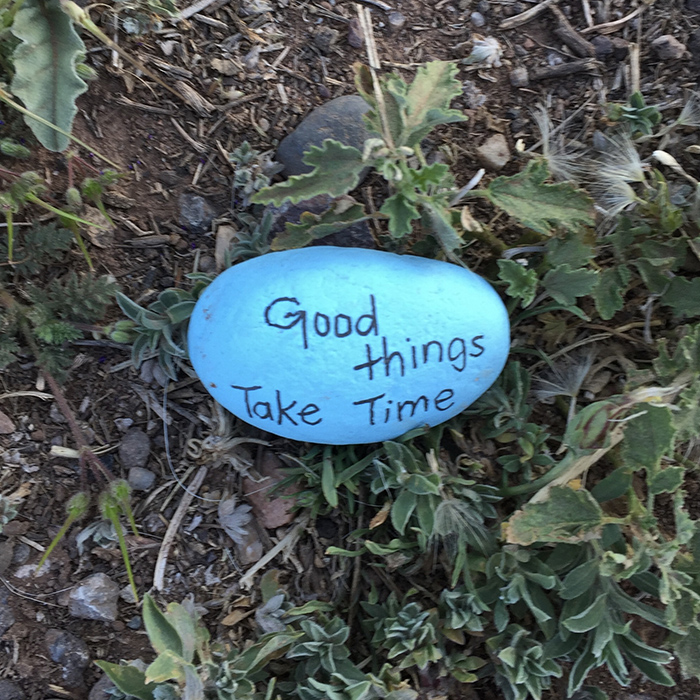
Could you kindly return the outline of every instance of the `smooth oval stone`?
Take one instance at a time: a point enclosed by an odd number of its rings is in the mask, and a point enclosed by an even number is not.
[[[437,425],[461,412],[489,388],[505,365],[511,341],[507,310],[495,290],[477,274],[453,264],[371,250],[321,247],[273,253],[238,264],[219,275],[200,297],[190,320],[188,343],[191,362],[205,387],[218,402],[242,420],[269,432],[296,440],[339,445],[377,442],[398,437],[411,429]]]

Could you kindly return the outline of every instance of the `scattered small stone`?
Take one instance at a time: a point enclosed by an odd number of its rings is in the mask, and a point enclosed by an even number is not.
[[[96,684],[92,687],[88,696],[88,700],[114,700],[114,695],[111,691],[115,689],[115,687],[112,682],[105,673]]]
[[[137,630],[141,628],[142,624],[142,620],[139,615],[135,615],[129,619],[126,624],[130,629]]]
[[[686,46],[672,35],[663,35],[651,42],[652,49],[654,48],[659,58],[663,61],[680,59],[684,54],[686,50]]]
[[[21,688],[14,682],[7,679],[0,679],[0,698],[3,700],[24,700],[25,695]]]
[[[547,64],[552,67],[563,64],[564,60],[560,54],[553,51],[549,51],[546,57]]]
[[[313,34],[313,39],[314,43],[323,54],[328,53],[333,45],[339,40],[340,34],[338,31],[330,27],[324,26],[320,26]]]
[[[510,154],[507,142],[505,138],[502,134],[494,134],[487,139],[476,151],[477,157],[484,167],[489,170],[496,172],[501,170],[510,159]]]
[[[0,410],[0,434],[10,434],[15,431],[15,427],[14,423],[10,417],[6,414]]]
[[[113,622],[117,617],[117,601],[119,594],[119,587],[105,573],[97,573],[86,578],[69,593],[69,611],[71,615],[78,618]]]
[[[314,168],[302,162],[303,154],[312,146],[320,146],[325,139],[335,139],[346,145],[362,150],[365,140],[370,137],[361,116],[370,108],[359,95],[340,96],[315,109],[298,125],[294,131],[283,139],[277,150],[276,160],[284,165],[284,174],[288,176],[311,172]]]
[[[7,601],[8,597],[7,593],[5,592],[0,600],[0,639],[4,634],[15,622],[15,617]],[[1,694],[0,698],[2,698]]]
[[[157,178],[159,182],[167,187],[174,187],[179,183],[181,179],[178,175],[174,170],[165,170],[158,173]]]
[[[524,46],[520,44],[516,44],[513,48],[515,55],[519,57],[523,57],[527,56],[529,52],[528,51]]]
[[[45,434],[43,430],[39,429],[38,430],[32,431],[30,434],[30,438],[34,441],[39,442],[43,442],[45,439]]]
[[[483,27],[486,23],[485,17],[479,12],[472,12],[470,16],[470,20],[473,26],[477,28]]]
[[[129,469],[128,478],[128,483],[134,491],[149,491],[155,481],[156,475],[155,473],[147,469],[139,467],[133,467]]]
[[[216,214],[210,203],[203,197],[190,193],[184,193],[180,195],[178,202],[179,212],[179,222],[181,226],[191,233],[200,234],[207,233]]]
[[[593,38],[591,41],[595,49],[595,55],[598,60],[604,60],[613,54],[614,48],[612,40],[608,37],[604,35],[600,35]]]
[[[510,73],[510,81],[512,86],[517,88],[522,87],[526,87],[529,83],[529,75],[528,70],[524,66],[520,66],[513,69]]]
[[[359,49],[364,45],[364,35],[359,21],[357,18],[353,18],[348,25],[348,42],[351,47]]]
[[[131,604],[136,604],[136,598],[133,590],[129,584],[121,589],[119,593],[119,597],[125,602]]]
[[[49,413],[49,417],[53,423],[58,425],[62,424],[66,422],[65,418],[56,404],[57,403],[52,403],[50,407]]]
[[[611,41],[613,46],[613,55],[615,59],[619,62],[625,60],[629,52],[629,43],[624,39],[620,37],[613,37]]]
[[[114,423],[117,428],[121,433],[125,433],[133,424],[133,419],[126,417],[124,418],[118,418],[114,419]]]
[[[387,19],[389,28],[392,32],[396,32],[402,29],[406,23],[406,17],[401,12],[393,11],[389,13]]]
[[[20,542],[15,544],[13,552],[12,564],[19,565],[25,564],[29,558],[31,553],[31,549],[28,545],[23,542]]]
[[[688,48],[692,55],[696,63],[700,63],[700,29],[695,29],[690,35],[688,42]]]
[[[138,428],[130,428],[122,439],[119,446],[119,456],[122,464],[125,469],[131,469],[135,467],[144,467],[148,460],[150,452],[150,440],[147,434]]]
[[[62,670],[62,678],[65,685],[71,688],[75,688],[84,685],[83,673],[90,661],[90,655],[86,643],[81,639],[67,631],[56,629],[49,629],[46,634],[46,641],[50,657],[55,662],[61,664]]]

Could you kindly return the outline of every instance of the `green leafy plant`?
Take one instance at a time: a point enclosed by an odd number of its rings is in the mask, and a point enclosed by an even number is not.
[[[611,104],[609,110],[609,119],[614,122],[621,122],[627,125],[633,134],[651,135],[654,128],[661,122],[662,116],[659,110],[655,107],[650,105],[646,105],[643,95],[639,92],[631,94],[626,104]]]

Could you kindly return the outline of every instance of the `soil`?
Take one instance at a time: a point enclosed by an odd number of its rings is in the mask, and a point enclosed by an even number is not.
[[[166,287],[187,285],[185,275],[196,269],[212,271],[214,235],[190,233],[178,224],[178,197],[188,191],[207,197],[221,221],[230,218],[232,169],[224,155],[246,140],[260,151],[272,150],[313,108],[336,96],[354,93],[352,63],[366,60],[364,48],[352,48],[347,32],[354,31],[355,5],[346,1],[275,0],[264,14],[246,15],[244,9],[257,3],[217,0],[195,17],[138,36],[118,32],[119,44],[171,86],[182,80],[215,108],[196,111],[100,45],[90,43],[89,59],[100,75],[80,101],[74,133],[119,165],[124,173],[107,205],[118,226],[112,239],[90,248],[98,273],[112,274],[127,295],[144,306]],[[161,418],[163,391],[128,364],[128,348],[102,340],[84,341],[64,389],[86,433],[116,476],[127,476],[116,451],[123,436],[115,419],[129,419],[152,438],[148,467],[157,477],[151,490],[133,493],[133,506],[142,536],[128,541],[138,589],[148,591],[164,532],[184,494],[171,472],[169,460],[183,483],[204,463],[208,477],[187,514],[169,557],[161,600],[179,600],[192,593],[214,637],[235,641],[249,634],[245,625],[233,625],[232,610],[252,611],[259,602],[259,591],[240,587],[241,566],[231,554],[231,541],[218,524],[215,501],[225,492],[238,491],[239,474],[216,456],[197,457],[192,449],[217,423],[209,397],[194,377],[170,385],[166,410],[171,422],[166,436]],[[19,565],[35,563],[63,522],[66,500],[81,487],[77,461],[51,456],[51,446],[74,447],[68,426],[53,404],[26,395],[3,400],[1,408],[12,420],[16,430],[0,437],[0,487],[5,495],[25,484],[28,494],[17,517],[1,537],[5,558],[0,557],[0,603],[10,608],[15,621],[0,640],[0,677],[18,682],[27,700],[84,699],[101,674],[92,664],[84,673],[85,685],[66,687],[58,664],[48,660],[46,629],[68,630],[87,643],[92,659],[152,658],[136,605],[120,599],[118,620],[110,623],[74,619],[65,606],[64,592],[91,573],[103,572],[125,589],[128,585],[121,556],[111,544],[89,542],[80,553],[76,541],[78,526],[57,546],[48,571],[39,577],[16,578]],[[539,137],[531,114],[537,104],[546,103],[556,123],[570,118],[569,134],[583,143],[605,120],[604,102],[626,99],[630,77],[630,56],[592,61],[586,71],[512,86],[509,72],[520,66],[534,74],[577,59],[562,43],[554,14],[547,9],[527,23],[510,30],[499,29],[503,21],[538,4],[505,0],[398,0],[388,3],[407,18],[403,28],[391,31],[384,3],[364,0],[371,9],[381,64],[410,80],[417,65],[428,60],[463,60],[477,35],[496,37],[504,51],[500,68],[459,66],[466,93],[453,104],[469,117],[468,123],[438,129],[431,146],[453,169],[458,182],[466,183],[479,167],[476,150],[490,134],[503,133],[513,154],[502,175],[520,170],[517,143],[533,146]],[[698,55],[688,51],[678,60],[660,60],[650,45],[657,36],[670,33],[685,44],[700,27],[700,14],[689,11],[684,0],[658,0],[605,35],[595,30],[581,35],[640,43],[641,84],[647,103],[678,110],[685,90],[697,89]],[[298,604],[311,599],[345,601],[352,584],[352,564],[323,556],[327,545],[340,545],[356,524],[331,516],[308,527],[286,560],[272,563]],[[624,690],[600,670],[590,678],[615,700],[689,700],[700,696],[700,683],[686,680],[672,667],[677,686],[666,690],[637,678]],[[643,318],[632,300],[601,344],[601,357],[610,354],[649,360],[640,341]],[[638,8],[635,0],[562,0],[557,5],[579,32],[588,26],[583,9],[591,6],[595,25],[618,20]],[[0,375],[1,393],[42,389],[40,374],[29,356]],[[66,164],[62,155],[41,152],[29,165],[45,173],[58,199],[66,188]],[[554,318],[545,342],[549,351],[602,330],[583,323],[559,335]],[[298,446],[235,422],[235,435],[267,440],[273,454],[298,453]],[[508,241],[521,235],[518,229],[483,204],[473,212]],[[499,699],[497,690],[483,684],[468,688],[462,697]],[[261,460],[262,448],[252,443],[238,449],[239,459]],[[370,180],[359,196],[372,201],[382,197],[381,185]],[[261,533],[266,550],[287,532],[285,527]],[[478,270],[487,254],[476,246],[466,256],[471,267]],[[233,58],[228,76],[212,68],[212,59]],[[338,40],[326,49],[320,35],[327,27],[337,31]],[[92,18],[111,29],[112,10],[100,10]],[[85,268],[77,250],[65,264],[76,270]],[[521,346],[529,342],[527,324],[519,328]],[[565,698],[564,686],[553,688],[548,698]],[[613,368],[611,386],[623,370]],[[257,62],[250,52],[260,46]]]

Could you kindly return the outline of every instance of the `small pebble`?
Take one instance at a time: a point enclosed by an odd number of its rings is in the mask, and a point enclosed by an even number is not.
[[[46,641],[50,658],[55,662],[61,665],[63,683],[68,687],[75,688],[84,684],[83,673],[90,661],[90,655],[87,645],[83,640],[67,631],[56,629],[49,629],[46,634]]]
[[[494,134],[487,139],[476,151],[477,158],[486,169],[496,172],[501,170],[510,159],[510,154],[507,142],[505,138],[502,134]]]
[[[619,37],[612,37],[613,52],[614,58],[618,61],[623,61],[627,56],[629,52],[629,44],[626,40]]]
[[[133,424],[133,419],[129,418],[114,418],[114,423],[117,428],[120,432],[125,433]]]
[[[148,491],[153,486],[156,477],[155,473],[147,469],[139,467],[134,467],[129,470],[128,477],[128,482],[132,489],[136,491]]]
[[[527,68],[521,66],[513,69],[510,73],[510,81],[512,86],[517,88],[522,87],[526,87],[529,83],[529,76]]]
[[[351,47],[359,49],[364,45],[364,37],[359,20],[357,18],[353,18],[348,25],[348,42]]]
[[[406,17],[401,13],[397,11],[391,11],[388,16],[388,26],[391,31],[398,31],[403,28],[406,22]]]
[[[314,32],[313,37],[314,44],[317,46],[322,53],[328,53],[333,45],[338,41],[340,35],[338,31],[330,27],[325,26],[321,26]]]
[[[656,52],[659,58],[663,61],[680,59],[686,51],[686,46],[672,35],[663,35],[652,41],[651,46]]]
[[[591,41],[595,49],[595,55],[598,60],[603,60],[613,54],[614,49],[612,41],[610,38],[604,35],[600,35],[593,38]]]
[[[553,67],[564,63],[564,60],[560,54],[556,52],[552,51],[547,54],[546,59],[549,66]]]
[[[69,593],[69,611],[72,616],[84,619],[104,621],[114,621],[117,617],[117,600],[119,593],[119,587],[105,573],[97,573],[86,578]]]
[[[140,629],[142,625],[142,621],[140,616],[135,615],[125,624],[131,629],[136,630]]]
[[[122,439],[119,446],[119,457],[125,469],[131,469],[135,467],[144,467],[148,460],[150,452],[150,439],[141,429],[131,428]]]
[[[483,27],[486,23],[484,16],[479,12],[472,12],[470,18],[471,22],[474,27],[478,28]]]
[[[199,267],[200,271],[205,272],[210,272],[214,271],[216,267],[216,263],[214,257],[205,255],[200,258],[199,263]]]
[[[211,204],[203,197],[190,193],[184,193],[180,195],[178,202],[179,212],[179,222],[182,227],[191,233],[200,234],[209,232],[211,224],[216,214]]]

